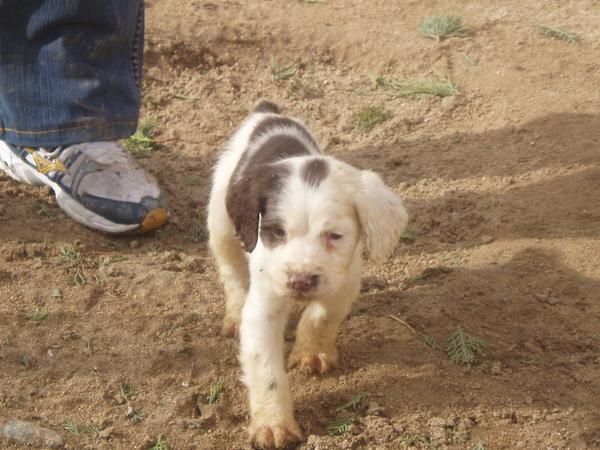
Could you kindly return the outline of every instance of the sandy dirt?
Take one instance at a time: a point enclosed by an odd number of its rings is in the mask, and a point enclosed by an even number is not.
[[[203,233],[210,169],[220,149],[258,97],[266,96],[281,104],[286,113],[302,118],[319,138],[326,152],[357,166],[376,170],[406,201],[411,213],[410,232],[386,264],[366,267],[361,295],[339,334],[341,367],[323,378],[290,371],[297,417],[307,438],[298,449],[600,449],[600,7],[595,0],[518,1],[250,0],[246,1],[148,0],[143,116],[154,118],[163,148],[139,161],[158,178],[170,197],[174,218],[164,230],[142,238],[112,238],[85,229],[65,218],[47,189],[22,186],[0,175],[0,421],[23,419],[58,432],[69,449],[149,449],[162,441],[174,449],[245,449],[248,412],[237,360],[237,341],[219,336],[224,299]],[[453,97],[393,98],[373,88],[372,76],[407,78],[450,78],[461,93]],[[458,327],[488,343],[485,353],[472,367],[454,364],[445,352],[446,339]],[[470,31],[468,36],[437,41],[420,36],[418,25],[426,15],[460,14]],[[358,408],[341,412],[356,417],[349,430],[332,436],[326,427],[337,417],[336,409],[363,392],[368,397]],[[356,113],[370,106],[383,107],[389,118],[368,132],[356,128]],[[537,25],[560,27],[580,34],[578,45],[540,35]],[[272,66],[295,68],[289,79],[275,80]],[[207,407],[209,392],[221,379],[223,388],[217,400]],[[0,449],[27,447],[0,437]],[[287,338],[288,352],[294,337],[291,326]]]

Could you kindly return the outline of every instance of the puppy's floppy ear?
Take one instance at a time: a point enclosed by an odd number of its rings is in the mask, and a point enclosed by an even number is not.
[[[245,250],[249,253],[253,251],[257,243],[260,208],[260,202],[258,193],[255,184],[250,176],[246,176],[230,184],[226,197],[226,207],[228,214],[233,222],[237,236],[241,241]]]
[[[239,179],[231,182],[225,199],[227,211],[234,224],[237,237],[242,241],[245,251],[252,252],[255,248],[258,240],[259,216],[266,212],[267,205],[273,206],[275,194],[280,190],[283,179],[289,172],[286,166],[279,164],[272,164],[255,169],[247,169]]]
[[[408,222],[408,214],[400,198],[386,186],[378,175],[370,171],[362,170],[360,174],[360,183],[359,190],[356,200],[356,207],[363,232],[363,238],[365,242],[369,258],[376,262],[382,262],[391,255],[398,241]]]

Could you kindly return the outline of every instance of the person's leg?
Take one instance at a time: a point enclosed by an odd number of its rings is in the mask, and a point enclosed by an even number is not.
[[[116,141],[132,134],[135,130],[139,114],[143,40],[143,2],[139,0],[110,0],[99,2],[76,0],[0,0],[0,167],[16,180],[36,184],[48,184],[54,189],[59,204],[69,216],[90,227],[109,232],[147,231],[162,225],[168,217],[164,199],[153,177],[147,174]]]
[[[46,148],[85,142],[114,140],[126,137],[135,131],[140,105],[139,89],[143,32],[143,3],[139,0],[78,1],[0,0],[0,139],[10,144]]]

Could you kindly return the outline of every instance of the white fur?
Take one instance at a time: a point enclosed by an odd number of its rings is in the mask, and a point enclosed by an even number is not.
[[[226,210],[225,199],[231,178],[240,159],[246,151],[255,152],[270,135],[278,133],[298,133],[293,128],[270,130],[248,149],[248,141],[253,130],[268,114],[254,112],[233,136],[216,166],[208,211],[208,223],[211,249],[216,258],[226,295],[225,334],[233,334],[238,325],[241,339],[240,357],[244,383],[249,391],[251,423],[249,431],[255,444],[264,448],[284,446],[288,442],[300,439],[300,430],[294,419],[293,406],[284,360],[284,331],[294,299],[288,285],[289,273],[308,273],[320,275],[318,286],[300,301],[307,305],[298,325],[295,345],[289,358],[288,364],[310,372],[324,373],[337,364],[338,356],[335,341],[339,327],[359,293],[363,250],[377,262],[389,256],[409,218],[400,200],[374,173],[357,169],[333,158],[324,156],[330,170],[317,189],[309,187],[301,175],[301,169],[308,157],[296,157],[285,160],[292,172],[279,193],[280,216],[284,218],[285,242],[275,247],[265,246],[260,237],[252,253],[246,255],[237,239],[233,223]],[[308,141],[298,134],[311,153],[318,153]],[[341,235],[342,239],[330,239],[330,233]]]

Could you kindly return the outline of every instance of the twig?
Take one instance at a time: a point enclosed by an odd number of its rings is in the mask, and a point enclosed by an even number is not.
[[[387,316],[403,325],[416,335],[420,335],[413,327],[406,322],[394,315],[391,314]]]

